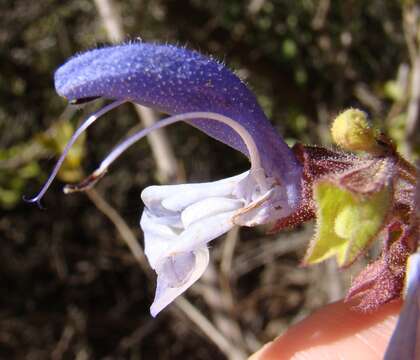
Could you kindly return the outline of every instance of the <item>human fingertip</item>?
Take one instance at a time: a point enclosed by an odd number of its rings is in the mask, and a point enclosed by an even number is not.
[[[316,359],[355,359],[362,360],[381,359],[384,353],[390,337],[394,328],[401,305],[401,300],[383,306],[376,312],[366,314],[353,310],[353,304],[340,301],[321,308],[300,322],[290,327],[286,333],[265,345],[256,353],[251,356],[249,360]]]

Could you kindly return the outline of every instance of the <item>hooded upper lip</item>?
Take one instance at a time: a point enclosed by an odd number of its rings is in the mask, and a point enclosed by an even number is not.
[[[133,43],[117,46],[95,49],[72,58],[55,72],[55,84],[57,92],[68,99],[78,101],[98,97],[120,100],[125,99],[158,109],[169,114],[175,114],[198,111],[205,111],[217,113],[230,117],[245,127],[256,143],[267,175],[275,178],[286,186],[293,187],[299,194],[301,172],[301,168],[294,155],[266,118],[255,97],[243,82],[224,65],[199,53],[175,46],[144,43]],[[239,136],[227,126],[210,120],[198,119],[188,122],[211,136],[248,155],[247,149]]]

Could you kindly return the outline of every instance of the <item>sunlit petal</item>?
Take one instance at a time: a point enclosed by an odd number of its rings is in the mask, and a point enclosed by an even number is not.
[[[406,284],[406,291],[405,302],[399,317],[396,328],[392,336],[384,358],[386,360],[415,359],[420,359],[420,343],[419,339],[420,333],[420,254],[416,253],[409,257]]]

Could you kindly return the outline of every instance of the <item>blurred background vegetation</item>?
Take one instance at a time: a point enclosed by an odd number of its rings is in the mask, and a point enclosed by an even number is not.
[[[420,89],[419,5],[413,1],[247,0],[212,1],[196,0],[127,0],[114,3],[101,0],[3,0],[0,4],[0,234],[1,243],[0,357],[18,359],[241,359],[322,304],[343,297],[351,275],[361,269],[357,263],[350,272],[338,273],[333,261],[307,270],[298,266],[311,235],[311,224],[294,231],[267,236],[264,228],[235,230],[213,243],[211,266],[201,281],[188,291],[185,297],[154,319],[148,313],[154,291],[154,280],[143,260],[140,246],[142,235],[138,225],[141,208],[140,189],[158,182],[215,180],[247,169],[246,160],[239,154],[185,125],[173,126],[161,140],[173,168],[166,171],[154,160],[154,152],[146,141],[131,149],[90,193],[65,196],[61,191],[63,183],[76,181],[94,169],[110,148],[141,123],[158,115],[126,105],[109,114],[95,125],[75,146],[44,202],[47,208],[43,211],[22,202],[22,195],[33,195],[40,187],[78,122],[101,104],[90,104],[82,108],[69,107],[54,91],[53,71],[73,54],[118,40],[118,29],[112,29],[112,23],[117,24],[124,40],[138,39],[184,45],[224,60],[255,92],[268,117],[290,144],[299,142],[330,145],[329,124],[337,113],[350,106],[365,110],[375,124],[388,133],[405,156],[415,159],[419,147],[418,128]]]

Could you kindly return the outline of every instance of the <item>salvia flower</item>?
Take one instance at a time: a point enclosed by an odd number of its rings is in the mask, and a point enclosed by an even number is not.
[[[416,359],[420,359],[420,348],[418,340],[420,335],[420,253],[415,253],[410,256],[408,260],[405,289],[405,302],[399,317],[396,328],[392,336],[384,358],[385,360]]]
[[[205,270],[209,261],[208,243],[226,232],[235,225],[252,226],[278,220],[291,214],[300,202],[301,167],[292,152],[270,124],[253,95],[242,81],[222,64],[197,52],[174,46],[143,43],[131,43],[123,45],[97,49],[75,56],[55,72],[55,84],[57,92],[72,103],[79,104],[98,98],[110,99],[114,101],[86,120],[74,134],[48,180],[38,195],[30,200],[39,203],[57,172],[69,149],[80,134],[103,114],[125,102],[132,102],[151,107],[172,116],[138,132],[117,145],[103,161],[97,170],[79,185],[65,187],[66,192],[85,189],[103,176],[113,161],[130,146],[152,131],[179,121],[185,121],[209,135],[241,152],[249,158],[251,165],[250,170],[239,175],[210,183],[146,187],[141,196],[146,206],[140,223],[144,233],[146,255],[152,267],[158,274],[156,295],[151,311],[154,316],[195,282]]]

